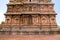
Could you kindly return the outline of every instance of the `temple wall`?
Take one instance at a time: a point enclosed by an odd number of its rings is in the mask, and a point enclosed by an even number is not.
[[[30,11],[31,8],[31,11],[35,11],[39,12],[37,11],[44,12],[54,12],[54,8],[52,7],[55,5],[42,5],[44,4],[38,5],[30,5],[32,6],[28,5],[24,5],[24,7],[22,3],[22,5],[18,5],[14,4],[16,5],[8,5],[8,9],[7,12],[26,12]]]
[[[56,26],[56,22],[55,17],[54,15],[31,15],[29,18],[29,15],[21,15],[23,16],[19,15],[14,15],[12,16],[6,16],[6,22],[7,24],[11,24],[14,25],[12,24],[18,25],[16,24],[23,25],[31,25],[29,24],[34,25],[40,25],[44,27],[53,26],[53,27]]]
[[[43,36],[44,35],[40,36],[42,35],[38,36],[31,36],[33,35],[29,36],[25,35],[27,36],[0,36],[0,40],[59,40],[60,39],[60,35],[55,35]]]

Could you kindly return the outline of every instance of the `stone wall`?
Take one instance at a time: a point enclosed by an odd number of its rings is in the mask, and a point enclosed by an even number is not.
[[[37,36],[39,35],[34,36],[30,36],[26,35],[27,36],[0,36],[0,40],[60,40],[60,35],[48,35],[42,36],[44,35]]]

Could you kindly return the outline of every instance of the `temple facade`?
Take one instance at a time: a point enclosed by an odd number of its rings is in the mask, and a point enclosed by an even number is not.
[[[56,23],[56,13],[54,9],[54,3],[52,3],[52,0],[10,0],[10,1],[7,5],[7,12],[3,15],[5,15],[5,22],[2,22],[2,24],[0,24],[0,35],[7,35],[5,36],[10,35],[24,35],[22,36],[27,35],[51,35],[60,34],[59,28],[58,27]]]

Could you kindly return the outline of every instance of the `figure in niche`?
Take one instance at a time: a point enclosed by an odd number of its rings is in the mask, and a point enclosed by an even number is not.
[[[47,24],[47,17],[46,16],[42,16],[42,24]]]
[[[35,16],[33,19],[33,24],[36,24],[34,25],[38,24],[38,16]]]

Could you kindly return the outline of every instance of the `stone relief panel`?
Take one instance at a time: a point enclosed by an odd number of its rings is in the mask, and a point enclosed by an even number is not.
[[[48,9],[48,5],[44,5],[44,9],[43,10],[44,12],[48,12],[49,10]]]
[[[8,5],[8,8],[7,12],[20,12],[21,10],[21,9],[20,5]]]
[[[7,12],[13,12],[13,6],[8,6]]]
[[[40,11],[40,6],[36,6],[38,5],[32,7],[32,11]]]
[[[11,20],[11,24],[14,25],[19,25],[19,21],[20,23],[19,18],[21,17],[17,16],[12,16]]]
[[[11,5],[13,6],[9,5],[8,8],[7,12],[16,12],[27,11],[29,10],[28,7],[24,6],[24,7],[20,5]]]
[[[26,6],[24,6],[22,11],[29,11],[29,8]]]
[[[28,20],[27,21],[27,17],[23,15],[22,20],[23,25],[26,25]]]
[[[23,25],[27,25],[28,23],[28,16],[26,15],[27,16],[23,15],[20,17],[20,24]]]
[[[48,23],[48,16],[44,15],[43,16],[42,14],[41,19],[43,25],[47,25]]]
[[[15,25],[16,23],[15,16],[13,16],[12,19],[11,23],[12,21],[12,25]]]
[[[40,5],[40,11],[42,12],[44,9],[44,5]]]
[[[48,12],[49,11],[48,6],[49,5],[40,5],[40,11],[43,12]]]
[[[19,25],[20,19],[19,21],[20,17],[21,16],[17,16],[15,17],[16,25]]]
[[[51,25],[55,25],[56,24],[56,20],[54,15],[51,15],[50,17]]]
[[[5,19],[6,23],[6,24],[10,24],[11,22],[11,16],[6,16],[6,21]]]
[[[32,19],[33,25],[38,25],[39,21],[39,19],[38,15],[33,15]]]
[[[50,5],[48,6],[49,12],[53,12],[54,10],[53,6],[54,8],[54,5]]]

